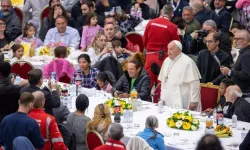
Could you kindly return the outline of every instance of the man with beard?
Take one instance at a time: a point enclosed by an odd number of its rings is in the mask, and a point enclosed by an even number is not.
[[[31,93],[25,92],[20,96],[18,111],[5,117],[1,124],[0,129],[0,145],[4,147],[5,150],[12,150],[13,148],[13,141],[16,137],[21,136],[27,137],[31,142],[36,149],[42,149],[44,146],[44,141],[41,135],[40,130],[38,124],[35,120],[31,118],[27,115],[31,110],[33,105],[34,97]]]
[[[6,23],[7,27],[6,34],[12,39],[10,40],[15,40],[22,32],[21,26],[21,22],[19,18],[13,9],[12,6],[11,0],[2,0],[1,5],[1,9],[3,16],[4,19]]]

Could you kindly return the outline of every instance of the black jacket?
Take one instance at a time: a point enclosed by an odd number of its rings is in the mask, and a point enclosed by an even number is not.
[[[67,147],[69,150],[76,150],[76,143],[75,134],[70,131],[66,125],[62,123],[58,123],[58,128],[62,135],[64,142],[64,143]]]
[[[8,35],[13,42],[18,36],[22,34],[21,22],[19,18],[13,9],[12,9],[9,15],[8,16],[4,16],[4,19],[6,23],[6,29],[5,33],[8,34]]]
[[[201,79],[201,83],[204,83],[211,82],[216,85],[219,85],[222,79],[226,77],[221,73],[219,64],[216,62],[212,55],[211,55],[209,50],[202,50],[199,54],[197,61],[197,66],[200,72],[202,78]],[[223,51],[220,50],[215,54],[219,60],[221,65],[228,67],[232,63],[230,55]]]
[[[57,124],[58,123],[61,123],[67,120],[67,118],[70,113],[69,109],[66,107],[68,106],[66,106],[62,103],[61,102],[60,107],[56,108],[53,108],[53,114],[56,119]]]
[[[212,16],[212,20],[214,20],[216,22],[217,26],[217,28],[221,30],[221,31],[228,32],[230,27],[231,17],[230,13],[228,12],[226,8],[222,8],[224,9],[220,10],[218,14],[217,14],[214,12]]]
[[[146,70],[144,69],[141,70],[139,77],[135,80],[134,85],[134,87],[137,91],[140,99],[151,102],[151,98],[150,91],[151,91],[150,84],[150,79],[148,74]],[[124,74],[117,82],[113,87],[112,89],[112,93],[116,92],[114,91],[119,91],[123,93],[130,93],[131,81],[132,79],[129,77],[128,72],[125,72]]]
[[[240,145],[239,150],[250,150],[250,129],[242,143]]]
[[[5,79],[0,79],[0,124],[2,120],[5,116],[6,116],[17,111],[18,109],[18,101],[20,97],[20,87],[12,84],[9,78],[3,78]]]
[[[72,7],[71,12],[71,17],[75,19],[76,21],[78,17],[82,15],[81,5],[80,0]]]
[[[234,68],[231,72],[231,76],[236,84],[240,87],[243,93],[249,93],[250,91],[250,62],[249,64],[250,56],[250,46],[247,46],[247,47],[241,50],[240,50],[239,54],[240,53],[236,62]]]
[[[31,85],[29,86],[21,89],[20,94],[22,94],[24,92],[28,92],[32,93],[36,91],[42,91],[44,93],[45,97],[45,112],[51,115],[53,115],[53,113],[52,108],[56,108],[60,107],[60,100],[59,93],[57,91],[53,91],[51,92],[46,88],[45,88],[42,90],[36,86],[35,85]]]
[[[184,0],[180,0],[178,7],[175,9],[174,13],[174,17],[182,17],[182,13],[183,9],[185,6],[189,6],[188,2],[187,2]],[[174,3],[175,5],[175,2]]]
[[[150,15],[150,8],[147,4],[143,3],[141,3],[140,6],[142,13],[142,18],[146,20],[150,19],[151,18]],[[137,3],[135,2],[130,5],[129,6],[126,11],[127,14],[130,14],[130,10],[132,7],[133,6]]]
[[[210,19],[211,19],[212,16],[211,15],[212,12],[208,10],[206,10],[204,9],[200,11],[195,14],[195,18],[201,25],[206,21]]]

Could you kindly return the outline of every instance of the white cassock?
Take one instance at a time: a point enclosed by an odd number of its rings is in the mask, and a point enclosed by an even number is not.
[[[166,105],[171,106],[175,106],[179,108],[188,109],[189,109],[189,106],[190,102],[198,103],[198,106],[196,111],[201,111],[200,94],[200,81],[201,77],[198,69],[195,63],[191,58],[186,55],[182,53],[178,56],[173,60],[172,61],[169,57],[165,59],[163,64],[158,78],[161,82],[161,99],[166,102],[165,103]]]

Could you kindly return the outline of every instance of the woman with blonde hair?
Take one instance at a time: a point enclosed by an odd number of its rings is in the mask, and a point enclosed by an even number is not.
[[[110,110],[108,106],[105,104],[100,104],[96,106],[94,112],[94,116],[93,118],[88,124],[87,130],[94,130],[98,132],[102,137],[105,143],[108,139],[108,131],[107,133],[110,124],[112,123]]]
[[[111,54],[113,51],[112,45],[107,42],[107,38],[104,33],[104,32],[100,31],[102,32],[98,32],[94,38],[91,44],[88,46],[87,50],[89,57],[90,55],[91,61],[91,66],[93,66],[98,62],[100,61],[104,58],[110,55],[107,54]]]

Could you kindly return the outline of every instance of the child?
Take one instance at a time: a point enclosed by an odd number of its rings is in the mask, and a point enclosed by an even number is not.
[[[99,89],[108,93],[111,93],[112,86],[114,83],[111,78],[110,75],[109,75],[105,72],[100,72],[97,77],[97,82],[99,88],[101,88]]]
[[[86,16],[86,25],[84,26],[83,27],[81,43],[81,50],[84,51],[85,51],[87,46],[91,44],[92,40],[95,36],[100,30],[104,30],[97,24],[98,22],[98,21],[96,13],[92,12],[89,12]]]
[[[132,56],[133,54],[133,52],[129,51],[126,49],[121,47],[122,45],[122,44],[119,40],[116,40],[112,41],[112,46],[114,49],[115,53],[117,57],[117,59],[119,63],[123,63],[128,57],[128,56]]]
[[[219,90],[221,98],[220,99],[216,105],[215,108],[217,108],[220,104],[222,108],[224,107],[226,102],[225,99],[224,95],[228,86],[235,85],[235,84],[231,79],[227,78],[226,78],[221,81]],[[208,114],[212,114],[214,110],[215,109],[209,108],[204,111],[204,112]]]
[[[43,46],[43,42],[37,37],[35,37],[36,35],[36,28],[33,24],[28,22],[28,23],[25,24],[23,35],[20,35],[20,36],[16,38],[15,43],[21,44],[21,42],[25,42],[32,43],[32,45],[30,45],[34,48],[37,48],[41,46]]]
[[[13,64],[14,62],[22,60],[23,55],[24,53],[24,49],[22,45],[18,44],[14,44],[11,48],[13,51],[13,57],[10,62],[10,64]]]

